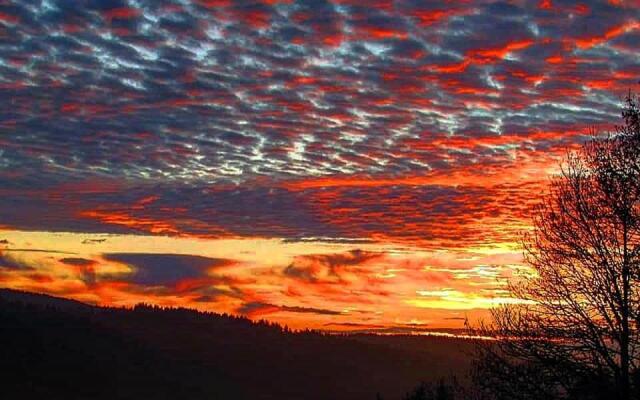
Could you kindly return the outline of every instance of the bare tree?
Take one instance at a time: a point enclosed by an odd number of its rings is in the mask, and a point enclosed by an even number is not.
[[[624,123],[605,137],[592,139],[577,152],[570,154],[534,213],[532,230],[523,240],[526,263],[532,271],[509,284],[513,295],[524,303],[502,306],[492,311],[492,322],[479,330],[497,335],[499,340],[481,346],[475,377],[476,382],[495,398],[521,399],[555,398],[602,398],[631,399],[639,396],[640,360],[640,122],[637,98],[629,94],[622,115]]]

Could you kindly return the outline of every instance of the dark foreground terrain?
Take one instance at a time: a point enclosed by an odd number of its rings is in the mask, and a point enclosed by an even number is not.
[[[161,309],[156,307],[138,306],[133,309],[104,308],[48,296],[2,289],[0,295],[0,364],[3,399],[226,399],[289,399],[374,400],[378,392],[385,399],[398,399],[421,381],[433,381],[453,373],[463,375],[468,365],[467,354],[473,344],[468,340],[447,338],[398,336],[336,336],[310,332],[293,333],[271,324],[253,322],[244,318],[179,309]]]

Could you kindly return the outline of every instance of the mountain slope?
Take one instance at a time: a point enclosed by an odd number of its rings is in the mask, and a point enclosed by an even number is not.
[[[279,399],[373,399],[378,392],[386,398],[396,398],[423,380],[433,380],[452,372],[463,373],[467,366],[465,352],[473,343],[460,339],[439,338],[393,337],[372,339],[365,336],[333,336],[310,332],[292,333],[272,324],[252,322],[245,318],[179,309],[163,309],[147,306],[124,309],[95,307],[71,301],[28,293],[0,289],[0,368],[8,373],[3,390],[8,398],[91,399]]]

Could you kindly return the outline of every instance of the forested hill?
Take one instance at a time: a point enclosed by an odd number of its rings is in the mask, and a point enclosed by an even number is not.
[[[272,399],[284,400],[293,399],[374,400],[378,392],[386,399],[396,399],[422,381],[432,381],[452,373],[463,375],[468,365],[466,352],[473,344],[463,339],[427,337],[401,337],[334,336],[313,332],[291,332],[276,325],[251,321],[246,318],[180,309],[164,309],[148,306],[137,306],[132,309],[95,307],[74,301],[37,294],[1,289],[0,294],[0,367],[3,372],[3,398],[12,399],[46,398],[51,399]]]

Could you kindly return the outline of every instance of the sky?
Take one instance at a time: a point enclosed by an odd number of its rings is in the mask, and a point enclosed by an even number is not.
[[[640,76],[640,3],[636,1],[418,1],[402,0],[264,1],[251,2],[226,0],[0,1],[0,286],[47,293],[108,306],[130,306],[140,302],[236,314],[279,322],[297,329],[362,330],[394,333],[457,328],[487,316],[488,309],[500,303],[519,301],[510,297],[505,282],[531,272],[523,264],[519,242],[529,228],[532,210],[566,153],[577,148],[593,132],[609,131],[618,123],[622,98],[637,87]]]

